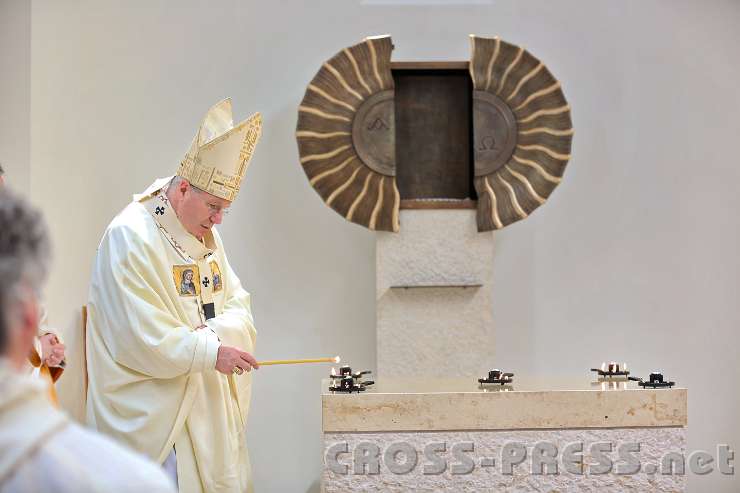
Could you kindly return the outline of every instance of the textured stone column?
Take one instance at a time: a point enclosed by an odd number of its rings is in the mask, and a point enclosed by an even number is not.
[[[483,375],[493,363],[494,339],[491,290],[493,250],[493,232],[477,232],[475,210],[465,209],[436,209],[432,210],[401,210],[400,217],[402,226],[400,233],[378,233],[376,254],[377,272],[376,288],[377,314],[377,371],[379,377],[391,377],[395,375],[460,376]]]

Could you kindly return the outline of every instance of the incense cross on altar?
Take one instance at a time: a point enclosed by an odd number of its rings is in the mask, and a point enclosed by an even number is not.
[[[159,206],[155,208],[155,214],[159,215],[163,215],[165,211],[164,207],[159,207]]]
[[[202,281],[203,286],[207,288],[209,284],[209,279],[206,277],[204,277]]]

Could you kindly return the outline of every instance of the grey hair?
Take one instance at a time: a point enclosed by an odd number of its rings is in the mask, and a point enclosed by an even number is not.
[[[23,297],[28,295],[29,290],[38,297],[48,272],[51,253],[51,247],[47,228],[42,214],[25,200],[6,188],[1,188],[0,193],[0,281],[0,344],[0,354],[5,353],[8,337],[8,332],[12,326],[17,315],[16,306]]]
[[[173,189],[177,187],[185,179],[180,176],[176,175],[170,180],[170,181],[166,190],[166,193],[168,193]]]
[[[194,191],[202,193],[207,193],[201,189],[195,186],[188,180],[176,174],[171,180],[168,185],[164,193],[168,193],[172,190],[175,189],[183,182],[187,182]]]

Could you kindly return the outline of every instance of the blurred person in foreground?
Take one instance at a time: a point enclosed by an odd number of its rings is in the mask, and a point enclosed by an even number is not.
[[[43,305],[40,305],[40,320],[34,343],[29,352],[27,368],[33,374],[49,380],[52,384],[49,388],[49,397],[53,404],[58,405],[58,400],[54,384],[60,377],[66,365],[65,360],[65,347],[60,338],[57,330],[48,326],[47,313]],[[6,174],[0,163],[0,189],[6,184]]]
[[[46,397],[47,384],[24,371],[28,355],[37,334],[39,318],[39,294],[46,277],[51,254],[46,227],[39,212],[7,189],[0,188],[0,277],[3,281],[0,285],[0,493],[45,491],[57,493],[76,492],[121,492],[137,491],[173,493],[173,486],[161,469],[144,458],[123,448],[107,438],[85,429],[74,423],[62,412],[55,409]]]

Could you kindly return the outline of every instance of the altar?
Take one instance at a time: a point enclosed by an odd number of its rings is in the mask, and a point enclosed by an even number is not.
[[[687,389],[642,389],[634,382],[594,382],[588,376],[558,379],[515,377],[512,386],[481,387],[475,378],[436,379],[413,379],[381,378],[364,392],[352,394],[331,393],[328,389],[329,381],[322,382],[322,424],[324,451],[323,489],[326,493],[361,491],[395,492],[470,491],[597,491],[601,492],[646,491],[673,492],[686,490],[686,476],[678,473],[686,455]]]

